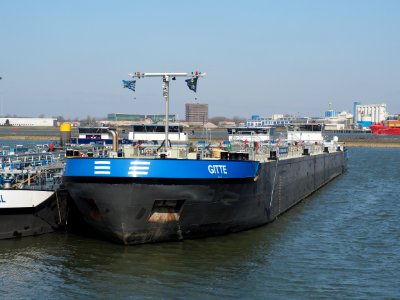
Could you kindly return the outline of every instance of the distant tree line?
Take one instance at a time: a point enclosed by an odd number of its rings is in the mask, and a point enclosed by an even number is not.
[[[76,117],[74,118],[66,118],[60,115],[57,116],[53,116],[50,118],[58,119],[56,120],[60,123],[67,122],[79,122],[81,125],[86,126],[95,126],[97,125],[99,121],[104,120],[104,118],[100,118],[92,117],[89,115],[85,118],[81,119]],[[242,123],[246,121],[246,118],[238,117],[240,116],[235,116],[231,118],[229,117],[220,116],[216,116],[208,119],[208,121],[212,123],[217,125],[221,122],[234,122],[237,124]],[[7,115],[0,117],[7,118],[17,118],[22,116],[20,116],[7,114]],[[45,114],[41,114],[37,117],[40,118],[46,118]],[[8,124],[4,124],[5,126],[9,125],[9,121],[7,119],[8,123]]]
[[[81,125],[86,126],[96,126],[97,124],[101,119],[102,118],[98,118],[92,117],[88,115],[87,117],[83,119],[75,118],[65,118],[62,116],[55,116],[52,118],[58,119],[56,120],[60,123],[67,122],[79,122]]]
[[[104,119],[105,118],[98,118],[92,117],[88,115],[86,118],[82,119],[75,118],[73,119],[67,119],[62,116],[56,116],[52,118],[56,118],[58,122],[62,123],[63,122],[80,122],[81,125],[86,126],[94,126],[100,121]],[[208,121],[212,123],[217,125],[221,122],[234,122],[237,124],[245,122],[247,119],[242,117],[236,116],[232,117],[232,118],[220,116],[216,116],[208,119]]]

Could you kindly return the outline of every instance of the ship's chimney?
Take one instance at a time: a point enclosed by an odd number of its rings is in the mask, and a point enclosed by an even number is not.
[[[67,122],[65,122],[60,125],[60,146],[64,146],[70,143],[71,137],[71,123]]]
[[[113,138],[113,151],[116,152],[118,151],[118,132],[116,130],[112,130],[108,129],[107,131],[112,134]]]

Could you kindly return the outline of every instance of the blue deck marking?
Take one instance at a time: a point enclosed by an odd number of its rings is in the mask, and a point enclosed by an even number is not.
[[[67,158],[64,176],[104,177],[132,177],[155,178],[188,178],[201,179],[224,178],[252,178],[256,176],[260,162],[254,161],[223,161],[209,160],[165,159],[142,159],[120,158],[105,159],[95,158]]]

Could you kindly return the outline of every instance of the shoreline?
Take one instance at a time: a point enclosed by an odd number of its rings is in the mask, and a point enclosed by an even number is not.
[[[348,137],[342,137],[344,138],[339,138],[339,142],[343,143],[347,147],[367,147],[374,148],[378,147],[387,148],[400,148],[400,137],[391,139],[382,139],[374,137],[370,138]],[[42,135],[44,134],[36,135],[31,134],[27,135],[20,135],[17,134],[13,135],[0,135],[0,144],[2,140],[12,140],[19,141],[23,140],[56,141],[60,141],[60,136],[52,134],[50,135]],[[201,137],[197,137],[194,139],[189,139],[190,142],[194,142],[205,139]],[[211,139],[216,142],[220,140],[220,138],[216,139]]]
[[[400,143],[396,143],[378,142],[367,142],[351,141],[350,141],[343,142],[344,146],[347,147],[362,147],[377,148],[379,147],[384,148],[400,148]]]

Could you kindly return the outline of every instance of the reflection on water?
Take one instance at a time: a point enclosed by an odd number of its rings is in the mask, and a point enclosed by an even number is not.
[[[241,233],[218,237],[180,242],[141,245],[128,247],[66,233],[52,234],[15,240],[0,241],[0,266],[0,291],[5,298],[127,298],[236,299],[296,298],[400,298],[400,293],[396,283],[400,275],[400,186],[400,149],[349,149],[349,171],[332,182],[271,224]]]
[[[128,247],[69,234],[55,234],[18,240],[1,241],[0,245],[3,249],[0,264],[7,264],[6,271],[1,273],[2,280],[8,284],[13,284],[12,288],[0,289],[7,294],[17,290],[20,295],[32,295],[32,289],[39,295],[56,292],[61,289],[64,296],[95,296],[99,295],[142,296],[182,296],[186,295],[185,288],[195,292],[192,296],[212,295],[219,296],[221,289],[223,295],[235,297],[241,294],[242,287],[235,284],[225,292],[225,285],[252,276],[252,267],[265,263],[268,258],[269,243],[280,236],[279,230],[272,230],[273,225],[269,230],[255,230],[228,236],[182,242],[166,243]]]

